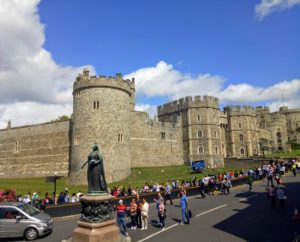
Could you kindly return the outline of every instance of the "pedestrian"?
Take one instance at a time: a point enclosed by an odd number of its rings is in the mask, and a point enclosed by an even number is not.
[[[272,186],[273,184],[274,186],[273,182],[273,172],[272,167],[269,167],[267,173],[267,187],[269,187],[270,182]]]
[[[158,210],[158,214],[160,226],[163,230],[165,226],[166,211],[163,200],[160,200],[159,208]]]
[[[280,186],[277,188],[277,197],[279,201],[279,208],[282,210],[284,210],[285,206],[285,201],[286,197],[284,193],[284,192]]]
[[[291,166],[291,167],[294,177],[296,177],[297,173],[296,171],[297,167],[296,162],[294,159],[293,162]]]
[[[123,203],[123,200],[119,200],[118,203],[117,207],[116,205],[117,217],[117,223],[121,234],[125,235],[126,236],[128,235],[126,225],[126,207]]]
[[[140,199],[139,194],[136,194],[136,198],[137,210],[137,218],[136,216],[137,226],[138,228],[142,228],[142,220],[141,215],[142,207],[143,205],[141,200]]]
[[[252,187],[253,179],[252,175],[249,175],[247,181],[248,186],[249,184],[249,191],[252,192]]]
[[[141,200],[143,201],[142,209],[141,213],[142,221],[142,228],[141,230],[147,229],[148,223],[148,217],[149,209],[149,205],[146,200],[146,199]]]
[[[188,222],[187,217],[187,210],[189,207],[188,203],[188,199],[184,191],[181,191],[180,194],[181,195],[180,200],[180,204],[182,216],[181,223],[179,224],[183,224],[182,225]]]
[[[226,178],[225,180],[224,178],[223,186],[224,186],[223,190],[225,191],[223,191],[225,195],[229,195],[230,193],[230,189],[232,185],[231,184],[230,180]]]
[[[137,226],[137,205],[135,201],[135,199],[132,199],[131,206],[130,205],[130,210],[131,226],[132,224],[131,229],[132,230],[136,230]]]
[[[162,200],[164,203],[164,200],[160,192],[158,192],[157,197],[156,199],[153,199],[156,204],[156,209],[158,210],[159,205]]]
[[[275,193],[275,186],[273,185],[268,189],[268,193],[270,200],[271,198],[271,206],[272,208],[276,208],[276,204]]]
[[[275,179],[278,187],[280,184],[280,182],[281,176],[279,172],[277,172],[275,176]]]
[[[172,189],[171,185],[167,182],[166,184],[165,193],[166,198],[165,203],[166,206],[168,200],[170,200],[170,204],[173,205],[173,202],[171,196],[171,189]]]
[[[204,184],[202,180],[199,180],[199,190],[202,198],[204,199],[206,197],[205,193],[205,189]]]

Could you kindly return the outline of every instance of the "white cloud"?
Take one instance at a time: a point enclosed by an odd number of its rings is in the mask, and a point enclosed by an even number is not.
[[[219,98],[221,103],[231,104],[229,103],[249,104],[258,102],[268,104],[273,110],[277,110],[282,105],[281,96],[283,95],[286,102],[291,108],[300,107],[299,95],[300,93],[300,79],[289,80],[291,81],[286,80],[265,88],[244,83],[226,86],[226,80],[220,76],[209,74],[203,74],[193,77],[188,74],[184,74],[173,68],[173,66],[162,61],[160,61],[156,66],[143,68],[136,71],[125,76],[125,78],[136,77],[136,96],[141,97],[145,96],[147,97],[168,96],[170,100],[175,100],[186,96],[205,95],[211,95]],[[139,110],[147,111],[148,109],[154,110],[153,106],[146,105],[142,103],[139,103]]]
[[[225,79],[221,77],[216,75],[206,74],[201,74],[197,76],[193,77],[189,74],[184,74],[174,69],[173,66],[161,60],[155,67],[150,67],[142,68],[136,71],[125,76],[125,78],[130,78],[135,77],[136,81],[136,86],[137,96],[145,96],[149,97],[158,96],[167,96],[174,100],[183,96],[192,95],[206,94],[213,95],[217,93],[220,89],[222,85],[225,81]]]
[[[281,11],[287,9],[289,9],[295,6],[300,4],[300,0],[262,0],[260,3],[255,6],[255,11],[257,18],[261,20],[266,16],[271,13],[275,11]]]
[[[60,66],[53,60],[50,52],[43,48],[45,40],[44,27],[41,23],[37,12],[40,0],[0,0],[0,34],[1,38],[0,45],[0,100],[2,112],[0,114],[0,128],[3,128],[3,123],[8,119],[13,119],[22,120],[18,124],[27,124],[35,120],[39,120],[40,122],[49,121],[49,115],[36,115],[42,118],[36,119],[22,112],[23,116],[16,116],[12,110],[21,111],[23,110],[13,108],[22,106],[25,111],[26,107],[33,115],[31,108],[34,107],[41,111],[46,110],[51,110],[52,115],[57,116],[62,114],[60,110],[64,110],[67,114],[71,112],[72,94],[72,85],[78,73],[82,71],[83,67]],[[94,72],[93,67],[89,68]]]
[[[25,124],[35,124],[42,123],[48,121],[55,120],[59,116],[66,115],[70,116],[72,111],[72,104],[45,104],[27,101],[28,102],[19,102],[12,104],[4,105],[0,105],[0,111],[1,115],[0,126],[2,128],[6,128],[8,120],[11,120],[13,127],[19,126]]]

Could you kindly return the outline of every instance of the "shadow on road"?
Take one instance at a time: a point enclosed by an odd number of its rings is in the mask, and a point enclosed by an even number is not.
[[[300,182],[295,182],[293,183],[285,183],[283,189],[287,197],[285,206],[285,210],[279,210],[277,200],[277,208],[271,208],[271,201],[267,196],[266,192],[251,192],[247,191],[237,194],[236,197],[253,197],[248,199],[241,199],[239,202],[249,205],[244,209],[234,209],[235,214],[227,219],[215,225],[214,227],[227,233],[234,235],[247,241],[256,242],[289,242],[293,240],[295,232],[300,233],[300,221],[294,221],[292,220],[295,204],[300,209]]]

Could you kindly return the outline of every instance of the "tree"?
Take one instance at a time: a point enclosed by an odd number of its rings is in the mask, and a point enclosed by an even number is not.
[[[63,116],[59,116],[56,120],[55,118],[54,122],[59,121],[69,121],[70,119],[70,117],[66,115],[61,115]]]

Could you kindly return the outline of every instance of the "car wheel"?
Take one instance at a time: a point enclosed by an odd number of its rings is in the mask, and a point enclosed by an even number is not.
[[[30,228],[32,227],[28,228],[27,228],[24,233],[24,236],[27,241],[30,241],[35,240],[38,236],[38,231],[34,228]]]

